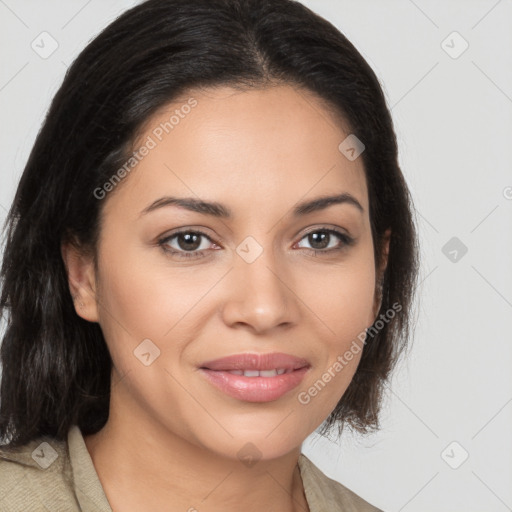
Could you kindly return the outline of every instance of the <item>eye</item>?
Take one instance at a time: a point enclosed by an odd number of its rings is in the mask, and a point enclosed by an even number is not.
[[[323,255],[342,250],[346,247],[352,245],[354,241],[354,239],[346,234],[334,229],[328,228],[316,228],[305,235],[301,240],[305,240],[312,246],[311,251],[316,255],[319,253]]]
[[[158,241],[158,245],[165,251],[180,258],[196,258],[206,256],[205,252],[210,244],[215,244],[208,235],[200,231],[185,230],[183,231],[177,232]],[[203,243],[204,239],[208,240],[211,243]]]

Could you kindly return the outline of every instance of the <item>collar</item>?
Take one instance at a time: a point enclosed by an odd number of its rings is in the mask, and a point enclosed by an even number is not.
[[[68,432],[68,441],[69,453],[73,474],[73,478],[76,496],[82,512],[113,512],[107,499],[80,430],[77,425],[73,425]]]

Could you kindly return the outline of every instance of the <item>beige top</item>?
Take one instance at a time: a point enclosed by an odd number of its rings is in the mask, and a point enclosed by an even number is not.
[[[58,441],[53,438],[44,436],[12,451],[0,448],[0,512],[112,512],[79,428],[75,425],[70,428],[66,441]],[[307,501],[311,512],[382,512],[339,483],[327,477],[302,453],[298,461]]]

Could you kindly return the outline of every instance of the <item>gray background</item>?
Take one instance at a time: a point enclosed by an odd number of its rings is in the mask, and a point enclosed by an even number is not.
[[[400,364],[387,391],[380,432],[365,438],[347,433],[339,443],[312,435],[304,445],[304,452],[329,476],[341,482],[380,508],[390,512],[451,511],[512,511],[512,347],[510,331],[512,316],[512,143],[512,1],[371,0],[303,0],[306,5],[335,24],[356,46],[379,76],[391,108],[400,145],[400,162],[415,201],[422,246],[422,261],[416,331],[410,356]],[[4,219],[29,152],[53,95],[57,91],[66,69],[86,43],[121,12],[138,2],[88,0],[23,0],[0,0],[0,103],[2,134],[0,141],[0,222]],[[50,49],[54,39],[59,47],[45,59],[39,54]]]

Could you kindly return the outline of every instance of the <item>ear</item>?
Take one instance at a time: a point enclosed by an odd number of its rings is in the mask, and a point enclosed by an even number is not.
[[[382,244],[382,257],[380,262],[376,270],[376,286],[374,298],[373,315],[375,319],[382,304],[382,285],[384,274],[388,264],[389,248],[391,234],[391,230],[387,229],[383,235]]]
[[[67,274],[70,291],[73,298],[76,312],[80,317],[91,322],[98,322],[98,309],[97,304],[94,263],[91,255],[90,257],[73,242],[63,242],[61,245],[61,254],[63,259]]]

